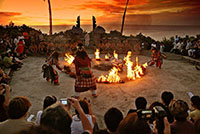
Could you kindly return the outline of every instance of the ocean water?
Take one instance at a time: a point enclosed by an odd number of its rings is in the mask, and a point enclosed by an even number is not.
[[[176,35],[183,37],[184,37],[187,35],[191,36],[195,36],[198,34],[200,34],[200,25],[193,26],[187,25],[186,26],[180,25],[140,25],[125,25],[123,34],[128,35],[126,36],[132,35],[134,36],[140,33],[141,33],[146,36],[149,36],[154,39],[159,41],[163,39],[164,38],[169,38]],[[55,25],[57,26],[53,26],[53,32],[56,33],[63,31],[68,30],[72,28],[72,25]],[[121,31],[121,25],[114,24],[112,25],[102,25],[102,28],[103,26],[108,34],[111,30],[116,30]],[[47,26],[31,26],[34,28],[39,30],[39,29],[44,33],[48,33],[49,31],[49,27]],[[81,28],[85,31],[89,32],[92,31],[92,25],[82,25]]]

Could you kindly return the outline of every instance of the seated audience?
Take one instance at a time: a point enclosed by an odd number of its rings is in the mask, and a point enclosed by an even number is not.
[[[176,100],[178,101],[174,101],[170,107],[170,110],[173,115],[175,118],[175,122],[173,122],[170,126],[171,130],[171,134],[195,134],[194,126],[193,123],[188,120],[187,121],[188,113],[189,108],[187,103],[181,100]]]
[[[138,97],[137,99],[136,97],[135,103],[136,109],[131,109],[128,111],[128,115],[130,113],[137,112],[137,110],[144,109],[146,109],[147,103],[146,99],[143,97]]]
[[[138,118],[137,113],[131,113],[127,115],[120,123],[117,130],[117,134],[151,134],[151,131],[149,126],[145,120]]]
[[[87,117],[83,111],[83,110],[80,105],[78,100],[73,98],[69,98],[68,100],[69,104],[67,106],[63,105],[60,103],[59,102],[52,105],[45,109],[45,110],[41,116],[40,125],[41,125],[54,129],[58,131],[62,134],[71,134],[71,126],[70,128],[72,121],[72,117],[70,113],[69,112],[69,105],[71,105],[78,111],[83,128],[83,130],[89,134],[92,134],[93,130],[92,131],[92,127]]]
[[[94,114],[93,113],[91,106],[88,102],[87,99],[84,99],[79,101],[80,105],[82,108],[85,114],[90,122],[90,123],[92,127],[93,129],[94,127],[95,122],[96,124],[96,118]],[[75,110],[75,114],[76,113],[72,118],[71,130],[71,134],[82,134],[84,132],[81,122],[80,116],[77,110]]]
[[[3,63],[6,68],[11,68],[11,70],[15,71],[19,68],[21,67],[17,62],[13,62],[13,58],[12,60],[11,56],[9,52],[7,53],[6,53],[3,59]]]
[[[5,121],[0,123],[0,133],[3,134],[12,134],[18,132],[22,130],[33,126],[34,124],[30,122],[27,122],[25,119],[28,114],[28,111],[31,105],[31,104],[27,98],[23,96],[19,97],[16,97],[11,100],[8,106],[8,113],[9,119]]]
[[[191,118],[191,121],[195,122],[196,121],[200,118],[200,97],[198,96],[193,96],[191,99],[191,104],[194,109],[194,111],[191,111],[189,114],[189,118]]]
[[[55,96],[46,96],[44,100],[43,105],[43,110],[41,110],[37,112],[36,119],[35,123],[36,121],[36,125],[40,125],[40,119],[43,112],[43,111],[44,110],[49,106],[55,103],[56,103],[57,99]]]
[[[121,121],[122,119],[123,121],[123,115],[121,111],[116,108],[111,108],[105,113],[104,117],[104,121],[106,125],[107,129],[106,127],[106,130],[100,130],[95,133],[96,134],[115,134],[118,127]]]
[[[10,89],[9,85],[4,84],[0,84],[0,122],[2,122],[8,119],[8,117],[7,113],[8,107],[10,96]]]
[[[35,126],[28,129],[25,129],[15,134],[61,134],[59,132],[53,129],[44,127],[45,126]]]
[[[171,92],[165,91],[164,91],[161,96],[162,102],[163,105],[164,103],[164,108],[167,114],[167,118],[169,123],[172,123],[174,120],[174,118],[169,109],[169,105],[173,99],[174,97],[174,96]]]
[[[196,133],[197,134],[199,134],[200,130],[200,117],[195,123],[194,125]]]
[[[3,70],[0,68],[0,83],[3,83],[8,84],[8,83],[10,79],[7,75],[8,74],[5,74]]]

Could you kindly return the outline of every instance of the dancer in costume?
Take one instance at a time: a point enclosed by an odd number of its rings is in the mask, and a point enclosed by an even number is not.
[[[161,70],[161,67],[163,63],[163,58],[166,58],[166,55],[160,52],[158,49],[154,48],[153,47],[152,52],[151,61],[149,62],[149,66],[151,66],[155,64],[156,64],[156,67],[159,67]]]
[[[54,64],[58,70],[59,69],[61,72],[62,70],[62,69],[59,65],[59,53],[55,51],[46,59],[47,64],[48,63],[45,67],[43,64],[43,69],[44,73],[43,77],[47,79],[45,80],[49,81],[51,78],[51,82],[55,84],[55,85],[59,85],[59,82],[58,77],[59,77],[57,72],[53,67]]]
[[[84,49],[83,44],[79,43],[77,47],[77,50],[75,58],[73,62],[75,65],[76,72],[75,89],[75,97],[78,98],[80,93],[83,92],[90,90],[92,91],[92,95],[93,97],[97,97],[96,90],[96,79],[94,75],[91,70],[91,60],[88,56],[88,55]]]

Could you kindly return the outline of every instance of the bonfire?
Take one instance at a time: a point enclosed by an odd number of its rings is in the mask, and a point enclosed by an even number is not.
[[[96,49],[95,54],[94,52],[95,56],[95,59],[98,61],[100,61],[100,53],[99,49]]]
[[[65,55],[64,60],[70,65],[71,65],[74,59],[75,58],[71,55],[67,53],[65,53]]]
[[[127,67],[127,76],[128,80],[135,80],[137,78],[142,78],[140,77],[144,75],[144,71],[146,70],[147,64],[147,63],[144,64],[140,66],[138,62],[138,57],[136,57],[136,64],[134,68],[133,66],[133,62],[131,60],[131,56],[132,54],[130,50],[125,58],[124,57],[125,64]]]
[[[109,72],[109,74],[104,76],[105,75],[101,75],[97,80],[97,82],[106,83],[117,83],[122,82],[119,75],[118,74],[118,69],[115,67],[113,67]]]

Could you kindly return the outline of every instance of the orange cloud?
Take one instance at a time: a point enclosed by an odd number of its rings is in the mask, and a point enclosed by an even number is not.
[[[0,24],[7,24],[14,19],[15,19],[16,16],[19,16],[23,14],[16,12],[0,12]]]

